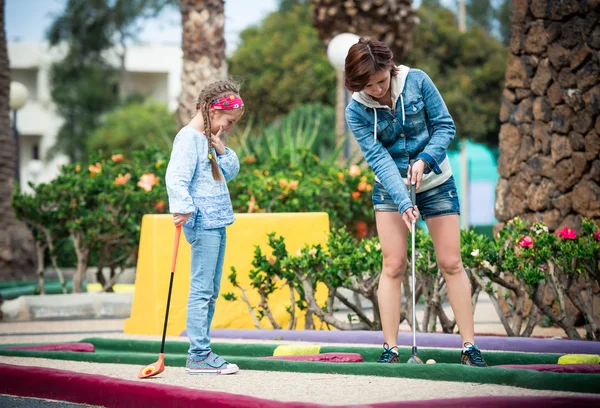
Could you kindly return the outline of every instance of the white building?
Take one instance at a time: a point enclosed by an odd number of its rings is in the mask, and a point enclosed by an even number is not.
[[[46,182],[56,177],[60,165],[69,161],[65,156],[57,156],[49,161],[47,152],[55,143],[57,133],[62,124],[62,118],[56,113],[50,94],[49,74],[52,63],[61,59],[66,49],[59,47],[50,48],[48,43],[8,42],[8,50],[12,79],[25,85],[29,94],[26,104],[18,111],[16,121],[20,147],[19,155],[20,161],[20,185],[26,191],[31,191],[27,185],[31,181],[35,183]],[[181,84],[180,80],[182,68],[182,52],[180,47],[176,45],[131,45],[127,51],[125,64],[133,90],[168,105],[169,110],[175,111],[178,105],[178,98]],[[115,53],[109,53],[108,59],[118,68],[118,60]]]

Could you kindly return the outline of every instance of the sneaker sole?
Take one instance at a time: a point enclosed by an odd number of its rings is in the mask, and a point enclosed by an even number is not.
[[[239,371],[239,367],[235,366],[236,367],[229,367],[225,369],[211,369],[213,370],[205,369],[199,369],[193,370],[195,369],[186,368],[186,373],[194,375],[203,374],[224,375],[233,374]]]

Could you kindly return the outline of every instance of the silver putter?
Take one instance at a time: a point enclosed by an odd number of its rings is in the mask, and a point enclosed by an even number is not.
[[[415,243],[416,221],[411,221],[411,231],[412,251],[411,255],[412,271],[412,322],[413,339],[412,354],[406,363],[411,364],[423,364],[423,361],[417,356],[416,333],[416,290],[415,267]],[[413,206],[416,206],[416,184],[411,180],[410,190]],[[414,161],[411,161],[411,171],[414,164]]]

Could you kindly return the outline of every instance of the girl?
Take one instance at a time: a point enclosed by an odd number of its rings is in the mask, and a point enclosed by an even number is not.
[[[191,246],[191,269],[186,328],[190,341],[186,370],[190,374],[210,373],[215,374],[232,374],[239,370],[237,365],[229,363],[210,350],[210,328],[219,292],[226,244],[226,227],[234,222],[232,206],[226,182],[232,180],[239,172],[239,163],[236,153],[224,146],[220,138],[222,132],[228,132],[244,113],[244,104],[239,94],[239,86],[231,81],[219,81],[208,86],[200,93],[196,108],[197,113],[188,124],[180,130],[175,139],[166,174],[166,181],[170,210],[176,227],[181,225],[187,240]]]
[[[397,341],[400,321],[401,287],[407,264],[407,239],[412,220],[417,222],[420,212],[432,236],[438,264],[448,287],[449,299],[462,337],[463,349],[461,356],[462,364],[481,367],[486,365],[474,341],[474,325],[472,312],[470,283],[462,264],[460,250],[459,202],[446,150],[455,135],[455,126],[442,98],[432,81],[423,71],[402,66],[395,67],[391,50],[380,41],[362,39],[351,47],[345,61],[345,84],[348,90],[353,92],[352,100],[346,109],[346,119],[367,161],[376,175],[373,197],[377,228],[383,252],[383,264],[378,291],[380,312],[385,343],[379,363],[398,362]],[[408,192],[407,183],[416,184],[416,202],[414,207]],[[408,163],[415,159],[412,169]]]

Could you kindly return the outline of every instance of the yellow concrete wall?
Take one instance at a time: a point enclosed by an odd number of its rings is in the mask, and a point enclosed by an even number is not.
[[[267,214],[236,214],[236,221],[227,228],[227,245],[220,293],[234,292],[240,299],[238,290],[233,288],[227,277],[233,265],[236,269],[239,284],[245,289],[252,304],[257,305],[260,298],[250,286],[249,272],[255,245],[260,245],[264,254],[271,254],[267,234],[271,232],[284,236],[288,251],[294,254],[306,244],[325,243],[329,230],[329,219],[327,213],[271,213]],[[134,297],[130,318],[125,321],[125,333],[161,335],[163,327],[169,281],[175,229],[172,223],[172,215],[145,215],[142,221]],[[190,247],[182,233],[174,279],[167,335],[179,336],[185,328],[187,302],[190,278]],[[219,296],[212,328],[226,328],[249,329],[255,328],[246,304],[240,300],[231,303]],[[274,292],[270,297],[269,305],[277,322],[285,329],[289,321],[289,316],[285,309],[290,305],[289,289],[285,288]],[[317,290],[317,300],[320,304],[324,302],[326,295],[325,291]],[[272,328],[266,317],[262,322],[262,328]],[[297,328],[305,328],[303,319],[298,321]]]

